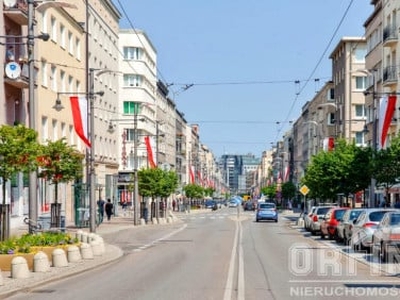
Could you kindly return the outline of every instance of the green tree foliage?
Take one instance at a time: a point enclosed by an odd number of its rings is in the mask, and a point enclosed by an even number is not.
[[[267,186],[262,188],[261,190],[262,194],[263,194],[269,199],[273,199],[276,195],[277,186],[275,184],[273,185]]]
[[[0,128],[0,176],[2,179],[3,183],[9,180],[14,175],[19,172],[31,172],[37,169],[37,163],[36,159],[38,150],[37,133],[33,130],[21,125],[12,126],[6,125],[2,125]],[[4,209],[1,216],[1,240],[6,241],[8,232],[6,229],[9,228],[9,219],[6,214],[6,210]],[[6,205],[6,186],[4,183],[2,186],[3,195],[2,204]]]
[[[296,185],[291,182],[284,182],[282,185],[282,197],[286,199],[291,199],[295,197],[297,188],[296,189]]]
[[[47,145],[40,145],[37,161],[40,168],[38,174],[39,178],[44,178],[55,185],[55,190],[54,188],[56,209],[55,214],[55,220],[51,220],[56,224],[56,227],[61,227],[61,206],[58,206],[58,184],[69,182],[73,180],[81,178],[83,175],[83,160],[85,156],[74,148],[74,147],[67,144],[63,138],[57,141],[47,141]]]
[[[385,149],[379,150],[374,154],[373,167],[373,175],[376,180],[376,185],[384,188],[386,196],[388,197],[389,189],[394,185],[399,182],[400,176],[400,135],[395,138],[391,140],[390,146]]]
[[[37,159],[40,168],[39,171],[39,177],[44,178],[54,184],[57,184],[61,182],[69,182],[73,180],[81,178],[83,175],[83,163],[84,155],[73,147],[67,144],[63,138],[54,142],[48,141],[46,145],[41,145],[39,155]]]
[[[204,190],[202,186],[194,184],[189,184],[185,186],[184,186],[183,190],[184,190],[186,196],[191,199],[199,199],[204,197]]]
[[[174,171],[166,171],[159,168],[149,168],[145,169],[138,170],[138,176],[139,182],[138,181],[139,190],[139,194],[145,197],[149,197],[155,199],[158,197],[167,197],[173,193],[174,193],[178,185],[178,177]]]
[[[322,151],[313,157],[306,171],[306,175],[301,182],[305,184],[310,188],[310,197],[317,198],[323,200],[331,200],[336,199],[337,194],[341,194],[348,195],[364,189],[368,186],[370,177],[372,172],[371,163],[371,149],[357,147],[354,143],[348,144],[343,140],[338,140],[335,144],[335,151]]]

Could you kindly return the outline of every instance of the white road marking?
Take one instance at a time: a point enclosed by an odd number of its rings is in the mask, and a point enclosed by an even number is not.
[[[231,300],[232,298],[233,280],[235,263],[236,259],[237,248],[239,232],[239,222],[234,222],[236,223],[235,236],[232,249],[230,262],[229,267],[228,275],[226,285],[225,287],[224,300]]]

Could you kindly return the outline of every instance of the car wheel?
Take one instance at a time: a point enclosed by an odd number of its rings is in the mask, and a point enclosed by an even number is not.
[[[387,261],[388,263],[388,255],[386,249],[386,248],[382,242],[381,247],[381,256],[382,262],[386,263]]]
[[[325,236],[323,232],[321,230],[321,234],[320,232],[321,239],[325,239]]]
[[[259,219],[256,219],[256,222],[259,222]]]
[[[278,219],[276,219],[275,221],[277,224],[278,220]]]

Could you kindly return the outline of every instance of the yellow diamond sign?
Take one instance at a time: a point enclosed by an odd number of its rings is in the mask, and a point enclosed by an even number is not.
[[[300,192],[305,196],[309,193],[310,190],[309,189],[306,185],[304,185],[300,188]]]

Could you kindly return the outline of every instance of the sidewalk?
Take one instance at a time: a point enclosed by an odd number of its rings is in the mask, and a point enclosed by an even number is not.
[[[25,279],[12,279],[10,271],[2,271],[0,279],[0,299],[5,299],[17,291],[25,289],[38,287],[44,284],[74,275],[112,262],[123,256],[123,251],[116,246],[105,243],[105,252],[100,256],[94,256],[94,258],[90,260],[82,260],[76,263],[69,263],[67,267],[60,268],[50,267],[50,269],[47,273],[30,272],[30,277]],[[109,221],[105,220],[101,225],[96,228],[96,234],[100,236],[134,227],[132,217],[124,217],[123,216],[113,218]],[[79,230],[89,232],[89,228],[78,228],[74,226],[67,226],[67,231],[73,233],[77,232]],[[163,226],[163,224],[154,224],[149,223],[148,225],[140,225],[135,227],[140,228],[151,226]],[[166,225],[182,222],[175,217],[172,223],[165,223]],[[28,230],[22,227],[17,230],[20,233],[26,233]]]

